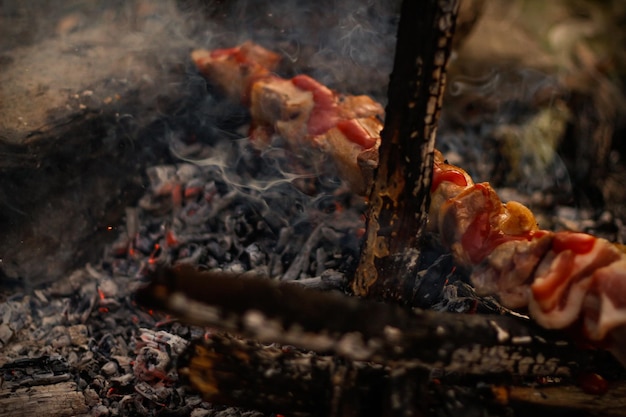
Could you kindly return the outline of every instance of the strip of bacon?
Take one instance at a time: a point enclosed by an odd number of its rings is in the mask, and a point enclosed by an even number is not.
[[[516,202],[503,203],[488,182],[475,184],[470,176],[461,168],[448,164],[439,152],[435,151],[429,218],[429,229],[440,234],[442,242],[450,248],[457,263],[470,271],[470,278],[479,295],[497,295],[505,306],[516,309],[527,309],[532,318],[544,327],[557,329],[581,327],[581,334],[596,345],[610,348],[626,364],[626,252],[606,240],[582,233],[554,232],[539,229],[532,213],[528,208]],[[300,147],[317,148],[331,155],[343,176],[357,192],[363,193],[371,182],[373,171],[377,164],[383,108],[369,97],[340,95],[305,74],[286,80],[271,73],[278,62],[277,56],[257,45],[247,43],[237,48],[213,51],[193,51],[192,58],[200,70],[232,99],[249,104],[252,116],[251,139],[261,146],[267,145],[274,134],[281,135],[294,150]]]

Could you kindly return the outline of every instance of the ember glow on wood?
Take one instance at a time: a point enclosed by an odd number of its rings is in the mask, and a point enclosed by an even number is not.
[[[201,392],[206,401],[284,414],[303,413],[322,416],[378,416],[388,406],[384,401],[386,393],[386,376],[389,372],[383,366],[346,361],[336,356],[319,355],[313,352],[304,352],[292,347],[268,346],[226,335],[212,335],[202,340],[195,341],[188,351],[179,359],[179,372],[189,383]]]

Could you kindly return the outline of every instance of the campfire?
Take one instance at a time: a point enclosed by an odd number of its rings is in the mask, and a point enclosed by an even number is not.
[[[609,76],[621,57],[596,56],[580,42],[566,77],[537,58],[500,67],[471,60],[477,46],[511,10],[481,2],[430,2],[415,6],[352,2],[314,7],[294,2],[281,11],[264,4],[262,15],[251,11],[249,2],[137,2],[122,6],[104,4],[39,12],[55,18],[40,29],[54,33],[53,39],[25,36],[28,18],[19,5],[0,13],[1,21],[23,22],[6,31],[12,41],[0,54],[3,95],[17,101],[13,109],[5,111],[0,141],[0,169],[7,180],[0,188],[5,239],[1,247],[1,415],[105,416],[132,415],[250,416],[255,415],[523,415],[549,411],[561,415],[623,415],[625,383],[623,325],[606,311],[606,295],[618,300],[624,253],[623,149],[617,139],[624,95]],[[537,284],[566,248],[593,242],[587,260],[574,250],[572,263],[582,271],[604,270],[603,277],[584,287],[568,274],[568,291],[600,294],[576,310],[571,322],[560,325]],[[505,220],[493,229],[512,242],[528,241],[509,265],[499,240],[468,247],[462,227],[468,192],[476,183]],[[72,67],[90,82],[77,89],[55,85],[27,89],[33,110],[17,99],[26,66],[36,80],[50,63],[48,51],[62,52],[69,57],[49,74],[58,82]],[[422,138],[397,155],[395,134]],[[435,65],[416,75],[411,66],[431,53]],[[225,56],[238,62],[221,73],[210,60]],[[507,287],[492,277],[505,272],[519,279]],[[318,128],[332,107],[334,120],[324,129]],[[84,60],[102,63],[83,74]],[[538,258],[526,277],[526,256]],[[407,105],[402,90],[419,93]],[[432,26],[412,25],[412,19],[436,23]],[[408,169],[415,165],[415,172],[395,183]],[[431,39],[415,47],[414,36]],[[601,286],[615,281],[613,294]],[[402,196],[404,186],[414,198]],[[480,206],[479,213],[497,210]]]

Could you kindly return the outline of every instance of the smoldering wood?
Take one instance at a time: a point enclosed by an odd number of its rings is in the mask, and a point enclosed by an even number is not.
[[[511,403],[537,410],[542,408],[560,410],[566,410],[569,415],[596,415],[619,416],[626,415],[626,381],[614,381],[610,387],[610,391],[600,396],[585,392],[577,386],[550,386],[546,387],[528,386],[509,386],[509,399]]]
[[[23,417],[35,415],[41,415],[57,417],[69,417],[87,413],[89,409],[83,390],[78,388],[76,382],[70,380],[72,376],[70,367],[65,357],[58,355],[19,359],[3,364],[0,368],[0,416]]]
[[[385,416],[428,415],[428,410],[443,409],[468,415],[478,414],[486,408],[496,409],[504,413],[504,404],[490,394],[491,386],[459,387],[443,383],[439,380],[434,383],[429,370],[419,367],[385,366],[368,362],[352,361],[308,351],[302,351],[289,346],[264,345],[224,334],[213,334],[208,337],[194,342],[184,355],[178,359],[179,372],[184,382],[190,385],[201,394],[206,401],[220,404],[235,405],[267,412],[294,415],[337,416]]]
[[[402,4],[393,69],[388,89],[388,101],[379,155],[379,165],[375,173],[374,183],[370,193],[366,233],[359,264],[351,285],[353,292],[357,295],[392,299],[406,303],[415,281],[420,251],[420,241],[426,222],[429,203],[435,135],[445,88],[446,68],[452,45],[452,37],[459,5],[457,1],[432,0],[419,2],[405,0]]]
[[[220,272],[199,272],[190,266],[181,265],[174,268],[159,268],[149,284],[137,293],[137,301],[146,307],[164,310],[191,324],[216,327],[266,343],[281,343],[319,352],[336,354],[347,359],[385,364],[393,362],[482,376],[515,375],[523,377],[536,376],[552,376],[571,377],[583,369],[593,369],[606,375],[612,375],[622,369],[607,352],[580,350],[559,333],[542,330],[529,321],[513,317],[443,313],[434,311],[409,310],[396,306],[302,288],[295,285]]]
[[[61,356],[56,355],[33,358],[28,358],[16,360],[5,364],[0,367],[3,389],[14,389],[18,387],[24,387],[40,385],[49,385],[70,379],[69,366],[66,359]]]
[[[402,367],[394,368],[366,362],[345,360],[341,358],[302,351],[291,347],[268,346],[226,335],[214,334],[207,338],[196,341],[178,361],[180,374],[186,382],[203,395],[206,401],[229,405],[237,405],[273,413],[283,413],[291,415],[340,416],[393,416],[426,415],[428,410],[434,407],[458,408],[459,397],[448,392],[444,395],[430,383],[431,378],[427,370],[417,367]],[[464,397],[463,406],[464,416],[471,409],[483,409],[487,406],[504,408],[491,399],[476,395],[472,398],[468,396]]]

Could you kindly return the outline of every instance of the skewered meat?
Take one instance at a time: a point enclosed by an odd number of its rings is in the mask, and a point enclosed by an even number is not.
[[[583,337],[594,344],[609,347],[626,364],[626,253],[608,241],[584,233],[540,231],[532,212],[518,202],[503,203],[488,182],[475,184],[465,170],[447,163],[439,152],[435,151],[429,215],[429,228],[440,235],[442,243],[451,249],[457,264],[468,269],[471,281],[480,295],[497,295],[506,308],[527,309],[532,318],[546,328],[579,330]],[[276,55],[254,44],[247,43],[237,48],[211,51],[194,51],[192,58],[202,73],[224,90],[227,95],[250,106],[252,118],[251,139],[260,146],[267,145],[275,133],[283,137],[291,148],[317,148],[331,155],[342,175],[356,191],[362,193],[367,189],[378,161],[383,108],[369,97],[340,95],[304,74],[288,80],[271,73],[278,61]]]
[[[251,85],[256,81],[270,75],[272,71],[276,69],[280,60],[280,56],[262,47],[251,42],[247,42],[237,47],[210,51],[204,50],[193,50],[191,57],[200,72],[208,79],[217,84],[232,101],[249,104],[249,93]]]
[[[378,163],[378,149],[382,124],[380,120],[384,112],[382,106],[367,96],[340,95],[308,76],[302,74],[287,80],[272,73],[278,63],[277,55],[257,45],[248,42],[239,47],[212,51],[198,50],[192,52],[192,59],[202,74],[219,87],[232,101],[239,101],[250,107],[252,119],[250,138],[258,147],[267,147],[275,133],[284,139],[292,149],[316,148],[331,156],[340,174],[357,193],[364,193],[373,177],[373,171]]]
[[[580,330],[583,337],[596,345],[609,347],[624,362],[626,349],[626,253],[619,247],[606,240],[582,233],[568,232],[553,232],[539,229],[531,211],[517,202],[502,203],[488,183],[474,184],[468,174],[460,168],[446,163],[440,153],[436,152],[434,166],[429,226],[440,234],[444,244],[451,248],[457,263],[471,270],[471,281],[479,294],[488,295],[496,294],[505,307],[521,309],[527,307],[531,317],[544,328]]]

